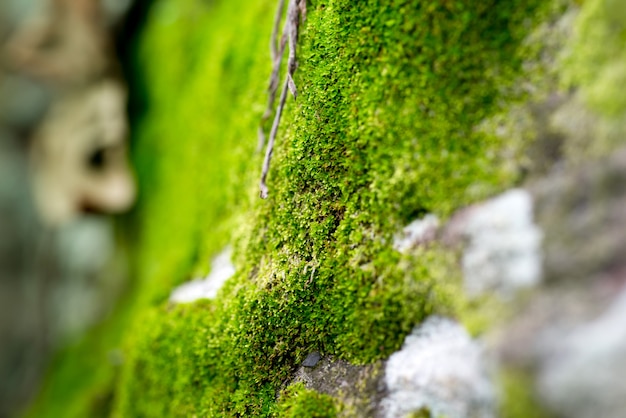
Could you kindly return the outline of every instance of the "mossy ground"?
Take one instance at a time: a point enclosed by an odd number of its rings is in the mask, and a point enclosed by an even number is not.
[[[93,361],[70,373],[83,387],[107,392],[114,417],[231,416],[290,415],[275,400],[280,386],[310,351],[317,350],[358,363],[370,362],[396,351],[411,328],[432,312],[458,313],[460,296],[453,254],[435,247],[400,256],[392,247],[393,234],[415,217],[430,211],[445,219],[453,210],[514,185],[518,174],[502,156],[506,140],[476,127],[522,96],[515,85],[522,68],[521,42],[541,17],[545,0],[442,0],[436,1],[310,0],[299,46],[298,100],[288,99],[269,178],[270,198],[264,201],[257,198],[262,155],[255,154],[257,126],[264,108],[270,63],[267,53],[275,1],[159,0],[153,6],[136,55],[135,81],[141,84],[146,108],[136,122],[133,152],[142,189],[140,203],[133,216],[136,226],[136,283],[131,315],[124,317],[123,364],[119,375],[110,373],[102,384],[94,381],[105,360]],[[207,270],[207,260],[229,242],[234,243],[237,273],[214,300],[172,307],[166,299],[174,286]],[[31,415],[45,417],[50,403],[74,405],[63,416],[88,416],[88,392],[67,393],[56,400],[45,394]],[[121,343],[118,336],[92,352],[96,356]],[[62,367],[52,381],[64,386]]]

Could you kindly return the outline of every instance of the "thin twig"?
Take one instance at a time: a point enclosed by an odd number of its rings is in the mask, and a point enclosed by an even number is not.
[[[263,149],[265,142],[265,134],[262,125],[272,114],[276,94],[279,82],[279,73],[286,42],[286,36],[288,21],[286,21],[279,45],[277,40],[278,36],[278,32],[284,8],[284,0],[279,0],[270,41],[270,56],[272,63],[272,71],[268,88],[268,101],[265,112],[262,117],[261,124],[258,131],[258,140],[257,153]]]
[[[296,69],[296,52],[299,24],[299,15],[300,9],[298,0],[292,0],[289,5],[288,10],[287,20],[289,24],[288,27],[289,51],[288,66],[288,75],[292,75]]]
[[[300,0],[298,3],[298,7],[300,12],[301,20],[304,21],[306,20],[307,12],[307,7],[306,0]]]
[[[265,156],[263,164],[260,185],[260,197],[264,199],[268,198],[268,189],[266,183],[266,181],[269,170],[274,144],[284,105],[286,101],[288,87],[287,82],[285,82],[281,94],[279,103],[272,126]]]
[[[277,49],[276,40],[285,0],[279,0],[278,10],[275,18],[270,47],[273,63],[272,73],[270,79],[268,105],[262,119],[262,123],[271,116],[277,90],[280,68],[286,45],[288,44],[289,50],[287,72],[278,107],[275,114],[264,159],[260,184],[260,198],[267,198],[268,192],[266,181],[269,170],[275,140],[286,99],[288,89],[295,99],[297,95],[297,89],[293,77],[297,67],[297,59],[296,52],[300,20],[304,20],[306,13],[306,0],[289,0],[286,19],[283,29],[283,33]],[[265,136],[261,125],[258,135],[259,139],[259,151],[264,146]]]
[[[278,29],[280,25],[280,22],[282,18],[284,7],[284,0],[279,0],[278,5],[274,19],[274,24],[270,42],[270,55],[272,62],[275,62],[278,57],[277,39],[278,33]]]

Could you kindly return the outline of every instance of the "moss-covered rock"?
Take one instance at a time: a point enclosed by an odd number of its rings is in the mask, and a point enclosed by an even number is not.
[[[331,414],[328,399],[300,389],[290,392],[278,407],[277,392],[309,352],[316,350],[360,365],[384,358],[400,347],[407,333],[431,312],[462,316],[467,305],[460,289],[456,252],[436,245],[401,254],[392,248],[393,234],[415,217],[430,211],[444,219],[457,209],[509,187],[519,180],[519,166],[506,157],[507,139],[479,127],[524,97],[518,84],[528,49],[521,44],[549,9],[549,1],[403,0],[379,1],[310,0],[299,43],[298,98],[289,100],[279,133],[269,180],[270,198],[263,201],[256,197],[262,157],[255,153],[256,134],[266,98],[264,89],[271,69],[266,51],[272,25],[273,1],[238,1],[157,0],[140,37],[134,72],[147,106],[136,122],[133,150],[141,187],[141,200],[133,218],[137,223],[135,248],[136,284],[128,315],[113,322],[126,325],[123,339],[111,329],[66,354],[67,359],[88,351],[93,357],[79,369],[60,366],[51,378],[54,385],[65,385],[64,378],[79,382],[85,389],[57,396],[47,391],[31,414],[39,417],[68,404],[66,417],[91,415],[92,391],[108,394],[113,416],[266,416],[276,413],[292,416],[320,403]],[[167,299],[174,286],[207,269],[206,260],[231,241],[237,273],[212,301],[171,307]],[[106,351],[121,344],[124,361],[119,374],[102,364]]]

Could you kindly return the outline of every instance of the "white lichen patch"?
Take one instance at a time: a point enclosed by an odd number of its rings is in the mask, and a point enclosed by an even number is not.
[[[483,353],[480,344],[473,340],[462,326],[451,320],[435,316],[428,319],[407,337],[402,349],[391,356],[386,364],[385,381],[390,394],[383,402],[384,416],[388,418],[401,418],[426,407],[434,417],[444,416],[450,418],[481,417],[493,417],[495,406],[493,387],[489,379],[483,360]]]
[[[235,274],[235,268],[231,261],[231,255],[232,251],[229,246],[212,260],[211,265],[211,270],[208,276],[202,279],[195,279],[181,285],[175,289],[170,296],[169,301],[176,303],[190,303],[200,299],[212,299],[216,297],[218,291],[229,278]]]
[[[521,189],[513,189],[472,209],[464,222],[463,233],[467,241],[462,260],[465,288],[469,295],[475,296],[494,290],[502,296],[511,295],[515,290],[535,285],[541,280],[541,250],[542,232],[533,222],[532,199],[529,193]]]
[[[405,227],[402,232],[394,237],[394,241],[393,248],[398,251],[404,253],[420,244],[428,242],[434,239],[439,225],[439,220],[434,214],[427,214],[424,218],[415,220]]]
[[[561,416],[575,418],[612,417],[617,418],[626,417],[626,385],[623,378],[626,373],[626,289],[622,292],[604,314],[594,320],[573,328],[566,332],[553,332],[541,338],[540,350],[543,363],[538,376],[540,395],[548,405]]]

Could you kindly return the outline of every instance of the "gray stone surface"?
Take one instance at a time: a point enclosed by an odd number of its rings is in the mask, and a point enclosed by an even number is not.
[[[367,418],[368,417],[382,418],[381,401],[387,393],[384,382],[383,361],[367,365],[354,365],[348,362],[325,355],[314,367],[301,367],[297,370],[289,384],[301,382],[309,389],[332,396],[340,401],[343,408],[340,416]]]
[[[622,226],[626,224],[626,148],[622,148],[609,157],[590,162],[577,169],[558,172],[534,184],[531,188],[536,200],[536,220],[547,233],[543,248],[545,260],[544,267],[546,280],[550,282],[560,282],[576,280],[593,281],[595,272],[612,270],[626,264],[626,234]]]
[[[542,398],[550,408],[561,416],[571,418],[582,418],[605,417],[619,418],[626,417],[626,385],[623,380],[626,373],[626,290],[623,290],[614,302],[598,317],[590,321],[579,324],[568,329],[545,333],[540,340],[541,365],[538,375],[538,388]]]
[[[516,290],[533,286],[539,283],[541,276],[541,247],[542,233],[533,221],[532,206],[532,196],[522,189],[513,189],[484,203],[477,205],[470,209],[465,217],[462,234],[468,242],[463,251],[462,263],[465,289],[469,295],[475,296],[489,292],[495,292],[501,295],[511,297]]]
[[[309,354],[305,359],[302,364],[303,367],[307,367],[312,368],[310,367],[315,367],[321,359],[322,358],[321,354],[317,351],[315,351]]]
[[[626,239],[626,232],[622,227],[626,221],[626,147],[615,152],[610,156],[559,169],[528,187],[534,197],[536,218],[545,234],[543,249],[544,284],[512,307],[512,318],[491,334],[497,340],[495,354],[502,366],[525,370],[536,379],[534,389],[543,405],[558,417],[576,418],[599,417],[626,417],[626,386],[622,382],[626,369]]]
[[[444,416],[450,418],[495,417],[495,399],[494,390],[487,373],[480,344],[471,339],[463,327],[454,321],[440,317],[431,317],[413,331],[406,339],[402,349],[390,356],[385,369],[385,380],[389,395],[383,400],[383,409],[385,418],[403,418],[426,407],[434,417]]]
[[[439,226],[439,220],[435,214],[426,214],[423,218],[415,220],[405,227],[401,233],[397,234],[394,238],[393,248],[398,251],[404,253],[413,248],[433,240],[436,236]]]

